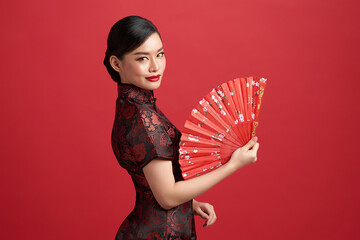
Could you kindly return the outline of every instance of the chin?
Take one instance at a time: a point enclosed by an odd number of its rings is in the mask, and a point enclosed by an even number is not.
[[[153,84],[152,86],[151,84],[151,90],[155,90],[159,88],[161,84],[161,78],[160,80],[154,83]]]
[[[147,80],[146,79],[146,84],[144,84],[144,87],[146,87],[146,89],[151,90],[155,90],[159,88],[161,84],[161,79],[162,81],[161,77],[157,82],[151,82]]]

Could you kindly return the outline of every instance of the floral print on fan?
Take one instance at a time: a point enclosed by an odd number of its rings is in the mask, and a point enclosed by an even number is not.
[[[204,174],[221,166],[228,161],[233,151],[247,143],[256,133],[258,125],[258,119],[260,107],[266,83],[266,78],[259,78],[249,77],[247,78],[238,78],[224,83],[211,90],[199,103],[192,111],[185,123],[183,133],[180,144],[179,160],[183,174],[184,179],[189,179]]]

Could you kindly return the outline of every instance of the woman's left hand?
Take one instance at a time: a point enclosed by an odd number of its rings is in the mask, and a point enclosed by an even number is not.
[[[203,226],[203,227],[207,227],[212,225],[213,224],[214,224],[217,219],[214,209],[214,207],[208,203],[200,202],[199,202],[194,199],[193,200],[193,205],[194,215],[198,215],[207,221],[205,223]]]

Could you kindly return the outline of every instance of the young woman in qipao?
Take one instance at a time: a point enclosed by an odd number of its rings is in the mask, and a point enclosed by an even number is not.
[[[194,215],[198,215],[206,220],[204,227],[211,226],[217,220],[213,205],[208,203],[199,202],[194,199],[242,167],[257,160],[256,156],[259,146],[256,137],[234,152],[230,160],[220,168],[201,176],[184,181],[178,160],[179,154],[179,144],[181,133],[166,117],[156,105],[156,99],[153,91],[160,87],[166,65],[164,46],[157,28],[148,20],[138,16],[129,16],[120,20],[113,25],[108,36],[104,64],[112,79],[117,83],[118,97],[116,101],[116,110],[111,139],[113,151],[120,165],[127,170],[133,181],[136,192],[136,202],[134,208],[120,226],[115,239],[196,239]]]

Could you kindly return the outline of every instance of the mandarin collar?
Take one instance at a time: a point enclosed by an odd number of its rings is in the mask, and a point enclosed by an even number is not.
[[[156,98],[154,96],[154,91],[152,90],[146,90],[136,86],[132,84],[122,83],[120,85],[119,83],[117,87],[118,91],[118,97],[124,98],[125,99],[129,99],[142,103],[154,103],[156,102]]]

